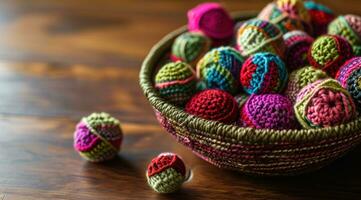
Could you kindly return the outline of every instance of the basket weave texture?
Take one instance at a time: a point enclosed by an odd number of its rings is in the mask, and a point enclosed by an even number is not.
[[[243,128],[233,125],[226,125],[218,122],[202,119],[188,114],[181,109],[165,101],[158,93],[154,86],[154,76],[159,64],[164,57],[169,54],[173,42],[176,37],[187,30],[186,26],[170,33],[166,36],[152,48],[142,65],[140,73],[140,85],[146,97],[153,108],[154,108],[157,119],[167,132],[174,136],[177,141],[191,149],[196,155],[209,162],[221,168],[235,170],[254,175],[279,176],[300,174],[318,169],[328,164],[346,153],[361,142],[361,119],[360,117],[348,123],[333,127],[316,129],[286,130],[255,129],[251,128]],[[234,14],[234,20],[240,21],[248,19],[254,16],[254,12]]]

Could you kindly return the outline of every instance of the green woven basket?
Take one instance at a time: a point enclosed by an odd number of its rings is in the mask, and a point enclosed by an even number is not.
[[[318,169],[324,166],[342,156],[359,143],[361,139],[361,117],[349,123],[334,127],[317,129],[303,130],[277,130],[263,129],[243,128],[233,125],[227,125],[217,122],[203,119],[187,114],[181,109],[170,104],[159,96],[154,86],[154,74],[164,58],[169,55],[170,49],[174,39],[180,34],[186,31],[186,26],[170,33],[154,46],[144,61],[140,73],[140,84],[146,97],[155,111],[157,118],[162,126],[181,143],[189,148],[197,155],[203,159],[221,168],[236,170],[249,174],[274,176],[279,175],[292,175],[306,172]],[[235,20],[240,21],[248,19],[254,16],[254,12],[248,13],[243,13],[245,12],[234,15]]]

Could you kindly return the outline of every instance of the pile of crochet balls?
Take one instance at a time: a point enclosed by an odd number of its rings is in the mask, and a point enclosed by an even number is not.
[[[178,36],[174,41],[168,63],[163,66],[156,72],[154,81],[155,87],[165,102],[182,109],[187,113],[194,116],[197,120],[214,121],[214,126],[220,123],[258,129],[274,129],[278,130],[323,128],[340,125],[354,120],[358,115],[357,106],[361,105],[361,56],[361,30],[361,16],[350,14],[337,16],[333,11],[326,6],[313,1],[293,0],[276,0],[266,5],[256,17],[245,21],[234,21],[226,10],[219,3],[202,3],[188,11],[188,31]]]

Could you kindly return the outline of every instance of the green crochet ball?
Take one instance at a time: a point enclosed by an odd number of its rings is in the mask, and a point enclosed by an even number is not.
[[[182,62],[172,62],[165,65],[160,69],[156,75],[155,80],[155,86],[161,96],[167,100],[171,103],[177,105],[184,105],[188,100],[196,91],[196,78],[191,68],[191,66],[186,63]]]
[[[211,41],[208,37],[203,34],[199,32],[187,32],[178,36],[175,40],[172,47],[171,58],[171,60],[175,62],[178,61],[182,61],[187,63],[194,67],[201,57],[210,49],[211,45]]]
[[[296,101],[297,95],[301,89],[309,84],[314,82],[320,79],[323,79],[328,77],[326,73],[319,69],[314,68],[311,66],[307,66],[294,71],[290,74],[289,81],[287,87],[285,91],[285,95],[294,103]]]
[[[219,47],[210,51],[198,62],[197,67],[197,77],[201,80],[204,85],[203,89],[219,89],[224,90],[232,94],[236,94],[240,88],[239,80],[240,70],[243,63],[244,59],[237,50],[231,47]]]
[[[294,109],[296,116],[300,124],[306,129],[318,128],[335,126],[343,124],[348,122],[353,119],[356,115],[356,108],[352,98],[348,91],[341,86],[339,82],[333,79],[329,78],[327,79],[322,79],[310,84],[305,87],[298,93]]]
[[[360,16],[352,15],[343,15],[345,16],[340,16],[335,19],[329,24],[328,29],[328,34],[338,35],[341,36],[347,40],[351,45],[353,49],[355,55],[360,56],[361,54],[361,18]]]

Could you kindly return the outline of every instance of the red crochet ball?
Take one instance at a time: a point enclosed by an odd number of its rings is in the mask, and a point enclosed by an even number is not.
[[[191,114],[205,119],[217,121],[225,123],[230,124],[236,121],[238,116],[238,106],[233,96],[226,92],[222,90],[214,89],[208,89],[210,90],[205,90],[193,96],[187,104],[186,103],[185,111]]]

